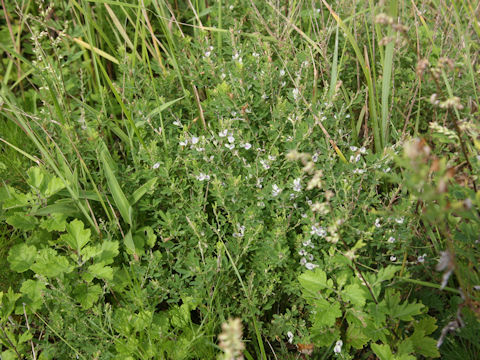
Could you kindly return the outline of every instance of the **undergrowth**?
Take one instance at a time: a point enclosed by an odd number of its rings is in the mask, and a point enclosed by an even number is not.
[[[477,359],[480,310],[479,250],[480,152],[478,43],[480,32],[479,5],[471,1],[424,0],[420,2],[384,1],[182,1],[144,0],[136,2],[102,0],[36,1],[2,1],[0,124],[0,354],[2,359],[307,359]]]

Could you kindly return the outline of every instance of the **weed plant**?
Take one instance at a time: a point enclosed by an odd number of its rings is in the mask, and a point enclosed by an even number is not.
[[[479,266],[480,190],[479,58],[480,14],[478,4],[471,0],[373,1],[142,0],[138,1],[84,0],[2,0],[0,124],[0,359],[371,359],[391,360],[479,358],[480,280]]]

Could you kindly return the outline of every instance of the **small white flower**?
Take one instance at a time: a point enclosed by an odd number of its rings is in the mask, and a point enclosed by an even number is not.
[[[392,168],[388,167],[383,171],[386,173],[390,172],[392,170],[390,169]]]
[[[319,266],[312,263],[308,262],[306,264],[305,262],[305,267],[309,270],[313,270],[315,268]]]
[[[380,218],[376,218],[375,223],[375,227],[380,228],[381,226],[380,222]]]
[[[193,136],[191,138],[191,143],[194,145],[198,143],[199,141],[199,137]]]
[[[188,144],[188,140],[186,138],[184,141],[180,141],[179,144],[181,146],[186,146]]]
[[[231,150],[235,148],[235,144],[225,144],[225,148],[226,147]]]
[[[359,149],[355,146],[350,146],[350,150],[354,152],[355,152]]]
[[[254,52],[252,54],[253,57],[259,57],[260,55],[258,53]]]
[[[286,84],[286,81],[282,81],[281,85],[283,88]]]
[[[248,143],[243,144],[243,147],[247,150],[248,150],[253,146],[251,144],[247,142]]]
[[[341,353],[343,344],[343,341],[342,340],[338,340],[335,345],[334,349],[334,353],[337,354]]]
[[[210,176],[208,174],[200,173],[200,174],[196,176],[196,179],[200,181],[201,181],[208,180],[206,181],[210,180]]]
[[[227,74],[223,73],[222,72],[221,77],[222,80],[225,79],[226,75]]]
[[[154,169],[158,169],[160,167],[160,163],[158,162],[154,164],[152,168]]]
[[[316,235],[320,237],[325,237],[327,234],[326,230],[322,227],[320,226],[312,225],[310,234],[312,235]]]
[[[212,54],[211,53],[210,51],[206,51],[204,55],[206,56],[204,57],[208,57]]]
[[[264,92],[261,97],[263,100],[266,100],[268,97],[265,92]]]
[[[428,254],[424,254],[420,256],[417,258],[418,263],[424,263],[425,259],[425,258],[427,255]]]
[[[312,156],[312,160],[315,164],[318,160],[319,155],[318,153],[314,153],[314,155]]]
[[[226,129],[218,133],[219,137],[226,137],[228,134],[228,130]]]
[[[404,217],[399,217],[401,218],[396,218],[395,221],[399,224],[403,224],[404,220]]]
[[[272,196],[276,197],[277,196],[282,192],[282,188],[281,190],[275,183],[272,187]]]
[[[294,100],[297,100],[300,94],[300,92],[298,88],[294,88],[292,91],[292,93]]]
[[[308,260],[313,261],[314,257],[312,254],[308,254],[308,256],[307,254]]]
[[[361,147],[359,150],[361,154],[366,154],[367,152],[366,148],[365,147]]]
[[[268,159],[271,161],[275,161],[276,160],[276,156],[270,155],[269,154]]]
[[[301,256],[304,256],[308,253],[303,249],[302,249],[297,253]]]
[[[302,188],[301,183],[300,184],[301,180],[300,178],[296,178],[295,180],[294,178],[293,185],[293,190],[297,192],[300,192]]]
[[[393,243],[397,240],[395,238],[391,236],[391,237],[388,238],[390,239],[386,240],[390,243]]]
[[[356,169],[352,172],[355,174],[363,174],[367,171],[364,169]]]
[[[288,341],[291,345],[292,344],[294,336],[292,332],[290,331],[287,332]]]
[[[391,257],[390,255],[390,261],[394,262],[398,259],[396,257],[392,255]]]
[[[280,75],[282,78],[285,74],[285,71],[286,70],[282,69],[280,71]]]
[[[234,143],[235,141],[235,139],[231,134],[227,139],[229,143]]]
[[[300,263],[302,266],[306,264],[307,261],[305,257],[302,257],[300,261]]]
[[[266,160],[260,160],[260,162],[264,169],[266,170],[270,169],[270,165],[268,164]]]
[[[234,8],[234,6],[232,5],[230,5],[229,9],[231,12]]]

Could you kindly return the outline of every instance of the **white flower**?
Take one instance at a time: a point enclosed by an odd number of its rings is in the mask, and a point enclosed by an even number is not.
[[[359,150],[361,154],[366,154],[367,152],[366,148],[365,147],[361,147]]]
[[[228,130],[226,129],[218,133],[219,137],[226,137],[228,133]]]
[[[298,88],[294,88],[292,91],[292,93],[294,100],[297,100],[299,96],[300,92]]]
[[[251,144],[247,142],[248,143],[246,143],[241,146],[247,150],[249,150],[252,146]]]
[[[302,188],[301,183],[300,184],[301,180],[300,178],[296,178],[295,180],[294,178],[293,185],[293,190],[297,192],[300,192]]]
[[[252,54],[253,57],[259,57],[260,55],[258,53],[254,52]]]
[[[392,170],[390,169],[392,168],[388,167],[383,171],[386,173],[390,172]]]
[[[179,127],[183,126],[182,125],[182,124],[179,120],[175,120],[173,123],[175,125]]]
[[[227,74],[223,73],[222,72],[221,77],[222,80],[225,79],[226,75]]]
[[[363,174],[367,171],[364,169],[356,169],[352,172],[355,174]]]
[[[359,149],[355,146],[350,146],[350,150],[354,152],[355,152]]]
[[[293,341],[294,336],[293,333],[290,331],[287,332],[288,342],[291,344]]]
[[[194,145],[198,143],[199,141],[199,137],[193,136],[191,138],[191,143]]]
[[[235,141],[235,139],[231,134],[227,139],[229,143],[234,143]]]
[[[270,155],[269,154],[268,159],[271,161],[275,161],[276,160],[276,156]]]
[[[393,237],[389,237],[389,239],[387,240],[389,243],[393,243],[397,240]]]
[[[312,229],[310,233],[312,235],[316,235],[320,237],[325,237],[327,234],[326,230],[322,227],[320,226],[312,225],[311,228]]]
[[[390,255],[390,261],[394,262],[398,259],[396,257],[392,255],[391,257]]]
[[[428,255],[424,254],[420,256],[417,258],[418,263],[424,263],[425,259],[425,257]]]
[[[160,167],[160,163],[158,162],[154,164],[152,168],[154,169],[158,169]]]
[[[396,218],[395,221],[399,224],[403,224],[404,220],[404,217],[399,217],[401,218]]]
[[[270,169],[270,165],[268,164],[266,160],[260,160],[260,162],[264,168],[266,170]]]
[[[297,253],[301,256],[305,256],[307,254],[305,250],[306,249],[302,249]]]
[[[343,341],[342,340],[338,340],[335,345],[334,349],[334,353],[337,354],[341,353],[343,344]]]
[[[264,92],[261,97],[262,97],[263,100],[266,100],[268,97],[265,92]]]
[[[208,180],[206,181],[210,180],[210,176],[208,174],[200,173],[196,178],[197,180],[201,181]]]
[[[380,228],[381,226],[380,222],[380,218],[376,218],[375,223],[375,227]]]
[[[285,71],[286,70],[282,69],[280,71],[280,75],[282,78],[285,74]]]
[[[272,187],[272,196],[276,197],[277,196],[282,192],[282,188],[281,190],[275,183]]]
[[[230,5],[229,9],[231,12],[234,8],[234,6],[232,5]]]
[[[238,238],[242,238],[244,236],[245,226],[241,225],[243,226],[238,226],[239,231],[237,232],[239,233],[233,233],[233,236]]]
[[[308,254],[307,258],[308,256],[308,260],[313,261],[314,257],[312,254]]]
[[[305,262],[305,267],[309,270],[313,270],[315,268],[319,266],[312,263],[308,262],[306,264]]]
[[[188,140],[186,138],[184,141],[180,141],[179,144],[181,146],[186,146],[188,144]]]
[[[204,57],[208,57],[212,54],[211,53],[210,51],[206,51],[204,55],[206,56]]]
[[[307,261],[305,257],[302,257],[300,261],[300,263],[302,266],[306,264]]]
[[[318,153],[314,153],[314,155],[312,156],[312,160],[315,164],[318,160],[319,155]]]
[[[226,147],[231,150],[235,148],[235,145],[233,144],[225,144],[225,148]]]

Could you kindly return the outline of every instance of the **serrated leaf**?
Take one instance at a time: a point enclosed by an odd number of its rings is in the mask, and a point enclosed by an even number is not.
[[[414,348],[413,344],[411,340],[407,338],[408,339],[403,340],[398,346],[398,350],[397,352],[399,355],[410,354],[414,352]]]
[[[84,309],[90,309],[93,305],[99,298],[102,293],[101,287],[97,284],[89,286],[86,284],[80,284],[75,288],[74,293],[75,298],[80,304]]]
[[[89,260],[94,257],[99,255],[102,251],[101,247],[98,245],[91,246],[87,245],[81,250],[80,254],[82,258],[83,261],[85,261]]]
[[[6,350],[2,352],[0,358],[3,360],[18,360],[18,358],[16,354],[13,350]]]
[[[34,262],[37,252],[36,246],[31,246],[24,243],[23,244],[19,244],[12,247],[9,252],[7,259],[10,264],[11,270],[21,273],[29,269]]]
[[[344,300],[347,301],[351,302],[354,306],[361,308],[365,305],[366,299],[364,289],[361,288],[358,284],[354,283],[355,284],[350,284],[348,285],[342,290],[341,295]]]
[[[422,330],[426,336],[431,334],[437,329],[436,320],[434,317],[429,316],[425,316],[425,317],[419,320],[414,326],[415,330]]]
[[[313,271],[308,271],[302,274],[298,278],[300,283],[304,290],[313,294],[317,294],[321,290],[332,287],[333,283],[331,279],[327,280],[326,274],[322,269],[317,268]]]
[[[67,222],[65,221],[68,217],[68,215],[63,213],[53,213],[46,219],[42,220],[41,224],[40,222],[40,227],[50,232],[55,231],[65,231]]]
[[[35,229],[37,225],[37,219],[22,212],[17,212],[12,215],[8,217],[7,216],[6,222],[15,228],[27,231]]]
[[[42,185],[44,181],[44,174],[42,170],[38,167],[31,167],[27,172],[28,178],[27,183],[31,186],[39,190],[42,188]]]
[[[23,282],[20,291],[23,296],[21,302],[26,304],[26,308],[31,313],[35,312],[40,309],[43,304],[43,292],[46,288],[44,283],[38,280],[32,280],[30,279]],[[19,304],[17,307],[16,312],[18,314],[23,314],[23,304]]]
[[[41,249],[36,257],[35,263],[29,268],[38,274],[51,278],[60,276],[64,273],[68,273],[72,271],[72,268],[69,263],[67,258],[63,256],[59,256],[55,250],[46,248],[48,249]]]
[[[367,344],[370,339],[363,331],[363,328],[359,327],[355,325],[352,324],[348,326],[346,337],[347,335],[347,343],[349,344],[356,349],[361,349]]]
[[[66,226],[67,232],[68,233],[61,236],[62,240],[66,241],[69,246],[73,249],[79,253],[84,246],[90,241],[91,232],[90,229],[84,229],[84,225],[82,221],[75,219]]]
[[[62,179],[61,179],[57,177],[53,176],[49,181],[46,189],[44,194],[47,198],[55,194],[65,188],[65,184]]]
[[[372,342],[371,347],[372,349],[379,359],[380,360],[394,360],[394,357],[390,348],[389,345],[383,344],[380,345]]]
[[[331,303],[324,299],[316,299],[313,305],[312,318],[312,322],[314,327],[330,327],[334,326],[337,319],[342,316],[342,311],[341,311],[339,302],[335,302]]]
[[[387,309],[387,314],[393,318],[397,318],[403,321],[409,321],[413,320],[413,316],[421,314],[424,307],[424,304],[414,302],[410,303],[407,300],[400,304],[400,294],[389,291],[385,296],[385,298],[383,301]]]
[[[109,266],[105,266],[105,264],[101,263],[96,263],[90,266],[89,266],[87,271],[95,278],[103,279],[108,280],[112,280],[113,278],[113,269]]]

